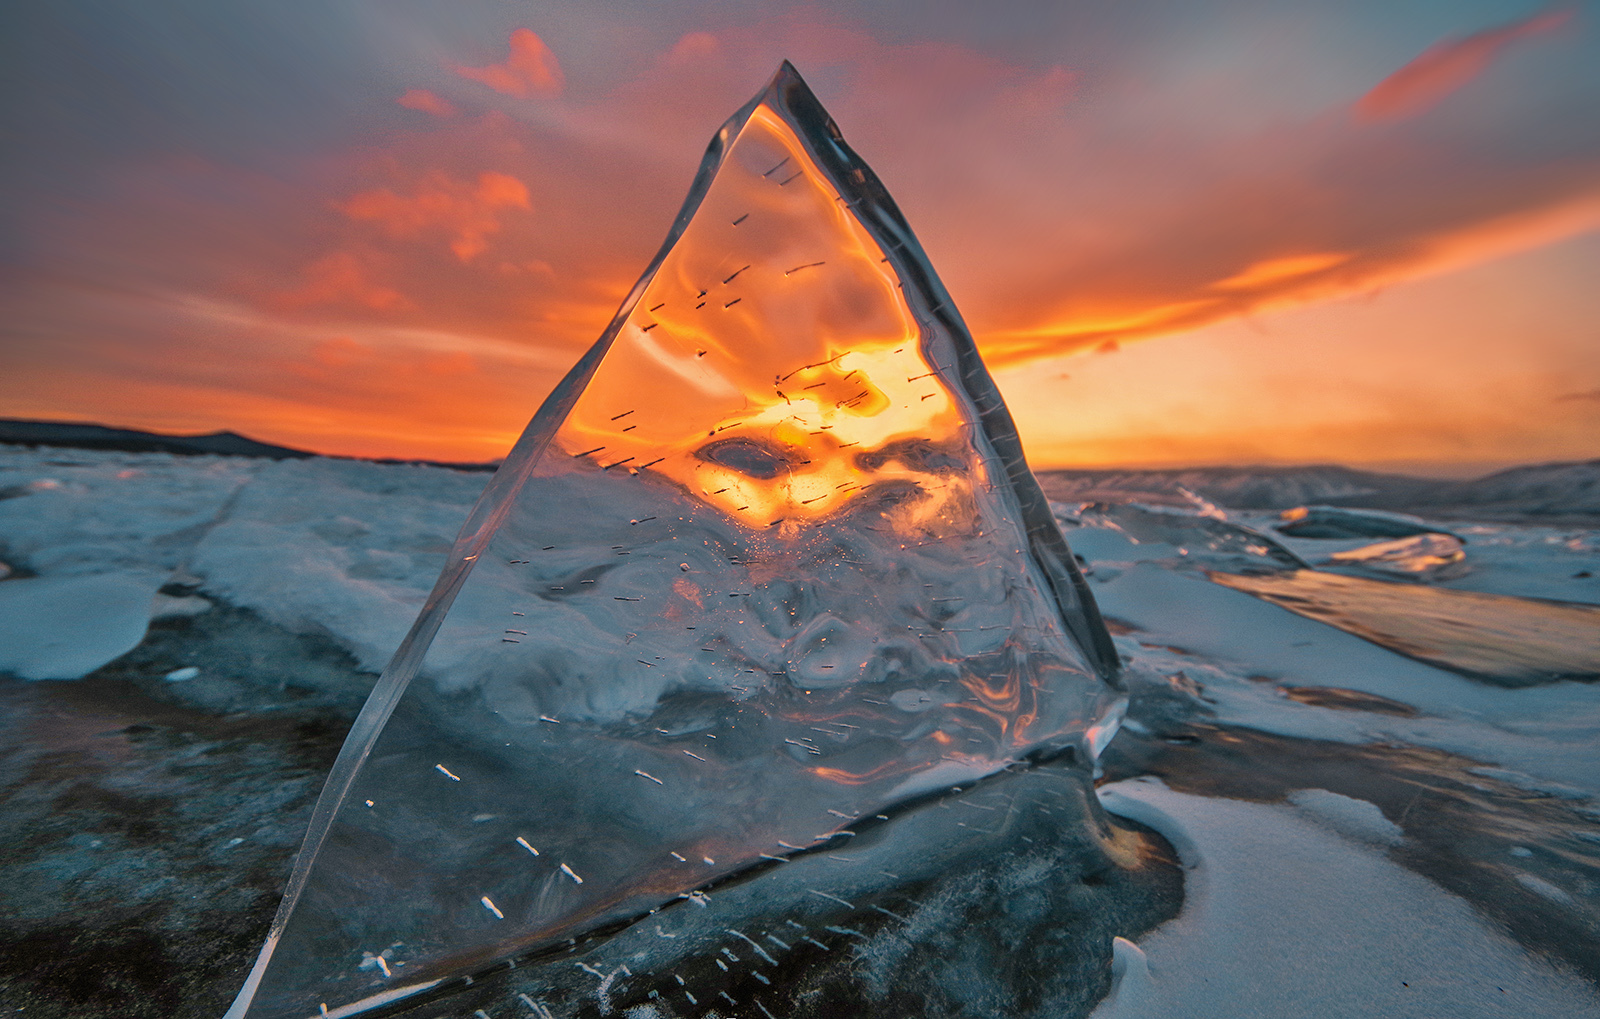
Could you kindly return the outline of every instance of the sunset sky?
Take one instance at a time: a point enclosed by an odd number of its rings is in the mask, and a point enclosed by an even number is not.
[[[869,0],[853,3],[614,2],[53,0],[0,14],[0,216],[0,416],[84,421],[178,433],[230,429],[264,440],[335,454],[485,461],[502,455],[555,381],[596,337],[665,236],[711,134],[789,58],[894,195],[962,311],[1014,410],[1035,467],[1325,462],[1463,476],[1514,463],[1600,457],[1600,6],[1485,0],[990,3]]]

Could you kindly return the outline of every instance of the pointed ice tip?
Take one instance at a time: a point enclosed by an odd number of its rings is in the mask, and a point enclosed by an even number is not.
[[[791,61],[784,59],[763,91],[763,95],[780,94],[796,89],[816,102],[814,94]]]
[[[755,106],[764,104],[781,111],[800,133],[826,138],[835,144],[842,144],[843,136],[831,115],[791,61],[785,59],[762,91],[734,119],[741,124]],[[860,162],[852,153],[850,159],[852,165]]]

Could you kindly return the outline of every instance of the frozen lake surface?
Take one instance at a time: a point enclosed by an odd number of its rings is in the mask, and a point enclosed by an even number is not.
[[[896,808],[852,845],[736,876],[699,904],[689,900],[572,948],[573,956],[443,1000],[414,1014],[489,1015],[553,1014],[810,1015],[850,1000],[881,1014],[1016,1015],[1600,1015],[1600,766],[1592,749],[1600,733],[1599,638],[1584,624],[1600,596],[1600,531],[1505,513],[1425,515],[1419,534],[1396,537],[1388,518],[1344,520],[1344,537],[1294,536],[1294,514],[1187,502],[1163,506],[1144,500],[1059,501],[1054,508],[1115,633],[1131,697],[1127,721],[1102,758],[1101,803],[1136,824],[1104,843],[1048,818],[1082,818],[1071,773],[1042,764]],[[0,989],[30,1015],[220,1015],[254,957],[327,767],[373,680],[420,606],[486,474],[325,459],[281,461],[6,447],[0,457],[0,698],[5,704]],[[1452,625],[1477,636],[1451,642]]]

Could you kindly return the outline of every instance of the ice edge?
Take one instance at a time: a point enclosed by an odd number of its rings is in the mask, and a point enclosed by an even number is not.
[[[288,884],[258,957],[243,987],[222,1019],[246,1019],[279,940],[304,890],[319,851],[356,776],[420,665],[449,608],[554,434],[554,426],[566,417],[648,286],[701,204],[735,137],[792,66],[786,62],[766,88],[732,115],[712,138],[681,209],[659,250],[624,300],[601,336],[555,387],[537,411],[472,508],[454,544],[447,564],[431,591],[417,619],[381,675],[345,741],[320,794]]]

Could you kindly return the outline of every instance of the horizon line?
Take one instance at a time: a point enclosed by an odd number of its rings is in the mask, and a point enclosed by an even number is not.
[[[1461,461],[1414,459],[1369,462],[1314,459],[1299,461],[1230,459],[1190,461],[1155,460],[1142,462],[1119,461],[1060,465],[1029,465],[1035,473],[1096,472],[1172,473],[1201,470],[1272,471],[1334,469],[1371,474],[1439,480],[1478,480],[1507,471],[1525,468],[1568,466],[1600,462],[1597,457],[1561,460],[1496,461]],[[114,450],[114,445],[86,445],[93,437],[52,437],[13,438],[7,435],[4,425],[96,429],[129,437],[180,442],[232,437],[261,448],[259,453],[194,450],[166,450],[179,455],[222,455],[271,456],[274,450],[283,458],[300,457],[352,460],[384,464],[414,464],[483,471],[497,469],[504,458],[475,461],[453,461],[419,457],[339,454],[269,442],[227,428],[203,432],[162,432],[82,420],[0,417],[0,445],[9,445]],[[113,442],[116,438],[108,436],[101,442]]]

